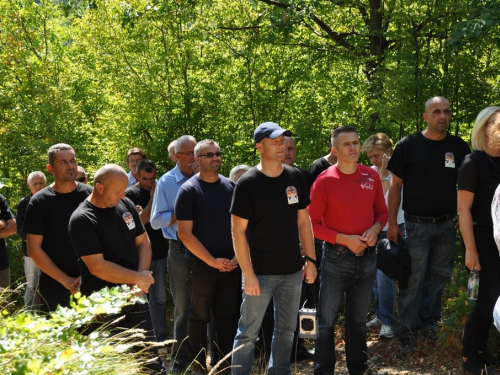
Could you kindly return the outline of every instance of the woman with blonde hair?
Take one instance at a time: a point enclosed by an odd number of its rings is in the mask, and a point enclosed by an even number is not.
[[[481,374],[487,366],[500,365],[500,361],[487,351],[487,342],[493,318],[493,309],[500,292],[500,258],[493,234],[493,224],[491,214],[491,204],[496,189],[500,182],[500,107],[491,106],[482,110],[477,116],[471,137],[471,142],[475,151],[468,155],[462,164],[458,178],[458,207],[460,227],[466,248],[465,259],[465,264],[469,270],[480,271],[480,281],[478,297],[474,309],[468,318],[464,329],[463,342],[463,359],[462,366],[464,370],[474,374]]]

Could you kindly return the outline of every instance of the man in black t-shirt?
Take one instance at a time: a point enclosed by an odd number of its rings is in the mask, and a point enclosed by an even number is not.
[[[132,287],[136,285],[146,294],[154,281],[150,268],[151,256],[151,245],[136,208],[132,201],[125,197],[125,191],[128,185],[128,178],[124,169],[114,164],[109,164],[100,168],[95,175],[93,192],[72,214],[69,224],[69,235],[76,252],[80,258],[79,263],[82,276],[81,291],[83,295],[88,295],[105,287],[110,287],[127,284]],[[146,330],[144,342],[154,342],[155,338],[148,302],[125,307],[119,314],[105,317],[103,321],[110,322],[119,328],[138,328]],[[157,372],[162,370],[162,364],[160,359],[145,366]],[[157,348],[148,348],[151,354],[157,355]]]
[[[236,186],[231,207],[233,241],[235,252],[243,274],[244,292],[238,329],[233,346],[235,350],[232,356],[232,374],[250,374],[253,362],[254,346],[263,317],[270,300],[274,298],[276,327],[271,346],[271,359],[269,363],[269,372],[290,373],[290,354],[292,349],[293,335],[296,325],[302,279],[309,283],[313,283],[316,277],[315,257],[312,230],[307,208],[310,201],[305,180],[299,171],[282,163],[285,157],[284,136],[292,136],[291,132],[283,129],[273,122],[267,122],[258,126],[254,133],[256,148],[261,156],[261,162],[242,176]],[[304,266],[300,253],[299,241],[302,245],[307,259]]]
[[[388,202],[389,214],[387,237],[390,241],[397,242],[398,236],[402,235],[397,222],[397,214],[401,200],[401,191],[403,191],[403,209],[405,213],[406,247],[411,257],[411,271],[408,288],[400,291],[399,299],[401,324],[397,332],[402,346],[401,350],[402,354],[414,353],[417,335],[436,339],[438,323],[441,319],[441,297],[445,286],[451,277],[455,250],[455,222],[457,210],[457,193],[456,189],[458,170],[466,155],[470,153],[468,145],[461,139],[448,133],[448,126],[452,115],[449,101],[442,97],[433,97],[426,102],[423,117],[428,127],[423,131],[409,136],[400,141],[396,147],[387,167],[392,173]]]
[[[128,198],[138,207],[141,221],[144,225],[150,239],[152,251],[152,258],[150,268],[153,273],[155,283],[149,288],[149,296],[151,311],[156,338],[160,342],[167,340],[166,316],[166,306],[167,300],[165,283],[166,265],[169,244],[167,239],[163,236],[161,229],[155,230],[150,226],[150,217],[152,204],[156,186],[157,169],[155,163],[150,160],[141,160],[137,165],[136,173],[138,178],[138,182],[127,189],[125,193]]]
[[[49,148],[47,169],[54,177],[54,182],[33,196],[29,203],[22,231],[27,233],[28,254],[42,271],[39,283],[39,290],[41,297],[41,310],[46,312],[55,310],[57,305],[69,306],[70,296],[78,291],[80,283],[80,274],[76,256],[67,232],[68,223],[71,215],[78,206],[91,192],[92,188],[76,181],[77,171],[77,162],[74,149],[66,144],[56,144]]]
[[[210,348],[217,348],[217,352],[211,352],[211,362],[216,363],[231,351],[237,323],[237,306],[241,285],[241,277],[233,249],[231,235],[231,216],[229,211],[234,189],[234,183],[218,173],[221,166],[221,155],[219,145],[214,140],[202,140],[194,147],[195,159],[199,167],[199,172],[182,185],[176,198],[175,211],[178,227],[178,235],[188,250],[187,276],[191,302],[188,326],[188,338],[193,374],[206,373],[207,325],[211,319],[211,312],[213,319],[213,344]]]

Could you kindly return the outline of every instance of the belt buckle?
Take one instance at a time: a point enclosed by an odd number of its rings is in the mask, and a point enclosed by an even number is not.
[[[364,255],[364,251],[366,250],[363,250],[363,251],[356,253],[355,254],[356,257],[360,257]]]

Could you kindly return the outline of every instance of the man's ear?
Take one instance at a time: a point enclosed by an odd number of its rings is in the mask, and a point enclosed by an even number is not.
[[[52,174],[53,174],[53,172],[52,168],[53,168],[51,164],[46,164],[46,168],[49,173]]]

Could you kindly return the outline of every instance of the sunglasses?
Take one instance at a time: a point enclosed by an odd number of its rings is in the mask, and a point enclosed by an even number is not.
[[[215,156],[218,158],[222,156],[222,153],[220,152],[208,152],[205,154],[197,155],[197,157],[201,157],[204,156],[208,158],[213,158]]]
[[[77,178],[77,181],[83,183],[85,180],[85,176],[84,176]]]

